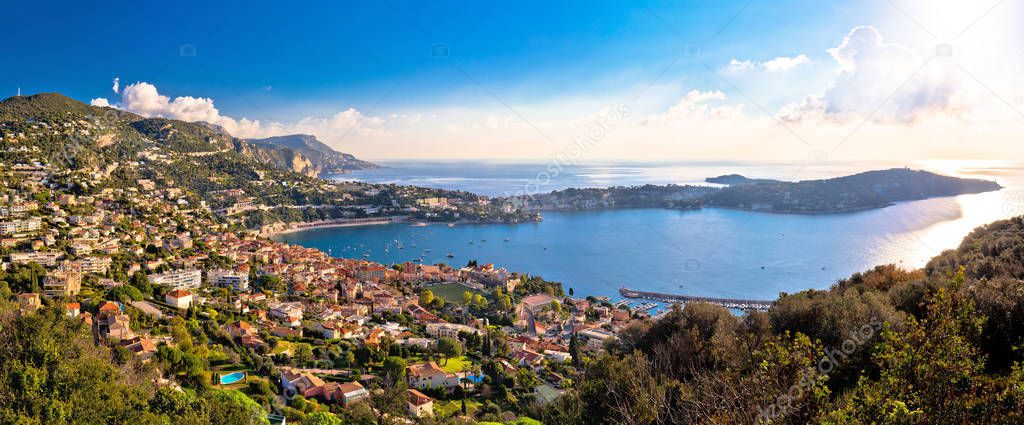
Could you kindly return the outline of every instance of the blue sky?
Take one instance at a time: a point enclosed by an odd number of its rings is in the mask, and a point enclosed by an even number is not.
[[[119,78],[121,88],[143,81],[171,99],[182,96],[211,99],[220,115],[290,128],[315,130],[322,127],[294,125],[305,118],[327,119],[351,108],[360,135],[317,134],[344,147],[376,156],[407,147],[410,158],[437,151],[452,135],[439,132],[461,130],[493,118],[493,122],[526,121],[534,130],[531,139],[571,140],[571,131],[547,120],[569,122],[597,114],[621,101],[629,104],[635,120],[664,113],[694,91],[723,95],[698,97],[700,105],[741,104],[744,116],[771,115],[810,96],[827,92],[837,73],[837,60],[828,53],[856,28],[869,25],[885,40],[925,52],[934,48],[933,28],[967,26],[975,16],[991,19],[983,6],[950,15],[963,15],[964,22],[949,23],[933,16],[934,2],[906,0],[897,8],[884,1],[611,1],[345,1],[282,2],[278,1],[162,2],[127,0],[123,1],[16,2],[0,10],[0,25],[7,29],[0,45],[9,59],[0,71],[3,90],[11,94],[20,86],[25,93],[58,91],[84,101],[106,97],[112,105],[131,109],[111,88],[111,79]],[[757,77],[767,60],[803,56],[807,59],[785,76]],[[409,128],[390,128],[404,117],[407,123],[432,121],[433,126],[414,130],[431,144],[410,143]],[[457,144],[479,144],[488,133],[458,134]],[[432,45],[448,45],[449,57],[431,57]],[[524,155],[542,157],[549,154],[536,149]],[[666,131],[666,146],[678,134]],[[389,139],[384,135],[404,132],[406,136]],[[613,149],[600,156],[616,156]]]
[[[753,2],[740,14],[745,2],[649,2],[644,9],[639,3],[614,1],[543,2],[387,1],[329,2],[227,1],[217,2],[165,2],[127,1],[101,2],[20,2],[3,12],[2,26],[17,29],[0,42],[9,56],[18,58],[14,66],[0,70],[0,78],[31,92],[57,90],[82,100],[108,94],[106,80],[118,76],[124,81],[150,81],[166,92],[193,93],[215,98],[222,108],[241,115],[259,114],[241,95],[271,115],[301,112],[302,105],[340,101],[368,109],[404,77],[410,75],[382,106],[401,107],[479,91],[471,81],[446,63],[455,61],[484,86],[516,88],[507,92],[510,101],[602,89],[625,78],[652,80],[691,43],[703,44],[717,32],[722,31],[701,51],[705,61],[727,61],[733,57],[756,57],[806,49],[806,39],[817,38],[819,52],[835,43],[835,37],[820,37],[822,29],[853,26],[857,19],[839,8],[813,1],[789,2],[801,15],[782,13],[774,2]],[[697,61],[682,61],[675,72],[695,71],[694,79],[707,79]],[[443,60],[429,57],[433,43],[450,44],[450,57]],[[196,57],[180,57],[180,45],[196,45]],[[800,31],[776,32],[778,25],[790,25]],[[817,29],[804,24],[811,15]]]

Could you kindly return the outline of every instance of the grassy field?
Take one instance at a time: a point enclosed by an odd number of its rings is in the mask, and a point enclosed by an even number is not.
[[[444,299],[446,303],[451,303],[462,304],[462,294],[467,291],[486,296],[487,294],[473,289],[461,283],[454,282],[440,284],[427,288],[432,291],[435,296]]]
[[[273,349],[271,354],[274,355],[279,354],[292,349],[292,343],[288,341],[281,339],[283,340],[279,340],[277,346]]]
[[[461,413],[461,400],[447,401],[435,400],[434,405],[434,413],[436,418],[445,418],[457,413]],[[481,402],[474,399],[467,399],[466,402],[468,414],[473,415],[472,414],[483,406]]]
[[[472,364],[471,360],[464,356],[448,359],[446,364],[439,364],[440,367],[447,372],[452,373],[457,373],[463,371],[463,367],[467,368]]]

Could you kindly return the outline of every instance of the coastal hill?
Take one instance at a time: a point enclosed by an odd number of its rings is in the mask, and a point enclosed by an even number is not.
[[[889,169],[867,172],[838,178],[792,182],[767,179],[753,179],[734,174],[708,178],[708,182],[729,185],[725,187],[689,185],[650,185],[596,189],[570,189],[541,194],[508,198],[504,201],[531,210],[577,210],[615,208],[664,208],[691,209],[703,207],[715,207],[783,213],[835,213],[885,207],[895,202],[978,193],[998,190],[1002,187],[995,182],[977,179],[965,179],[940,175],[931,172],[906,169]]]
[[[251,142],[233,136],[219,126],[155,117],[148,118],[114,108],[91,106],[57,93],[43,93],[34,95],[9,97],[0,103],[0,162],[24,166],[24,173],[59,171],[61,184],[87,191],[94,188],[127,188],[137,191],[162,191],[168,201],[195,206],[202,205],[217,213],[229,216],[252,228],[279,223],[305,222],[354,218],[386,218],[399,216],[428,221],[453,221],[457,220],[513,222],[538,219],[516,211],[501,210],[502,206],[475,194],[446,190],[352,182],[341,183],[318,178],[321,172],[373,166],[350,155],[336,152],[313,138],[298,136]]]
[[[729,174],[715,177],[709,177],[705,179],[705,182],[726,185],[739,185],[752,184],[775,183],[780,183],[783,181],[771,179],[753,179],[737,174]]]
[[[293,135],[278,136],[260,139],[248,139],[244,141],[258,146],[290,150],[299,153],[310,161],[318,174],[322,176],[347,173],[352,170],[379,168],[379,165],[360,160],[350,154],[338,152],[312,135],[295,134]]]
[[[795,182],[767,181],[732,185],[710,194],[706,199],[705,205],[711,206],[763,211],[797,213],[822,213],[850,211],[884,207],[896,202],[985,192],[998,190],[1002,187],[995,182],[977,179],[965,179],[940,175],[925,171],[897,168],[885,170],[871,171],[838,178]]]

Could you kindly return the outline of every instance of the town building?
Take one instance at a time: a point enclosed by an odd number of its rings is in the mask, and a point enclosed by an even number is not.
[[[177,289],[167,293],[165,296],[165,301],[172,306],[179,309],[187,309],[193,301],[193,294],[187,290]]]
[[[455,374],[447,372],[440,368],[434,361],[426,362],[407,366],[407,374],[408,384],[413,387],[418,389],[441,388],[452,388],[459,385],[459,379]]]
[[[477,329],[466,325],[447,323],[430,323],[426,325],[426,334],[436,339],[441,338],[458,338],[460,332],[480,334],[481,332]]]
[[[415,417],[420,418],[433,415],[433,399],[430,397],[415,389],[407,389],[408,395],[407,410],[409,414]]]
[[[72,297],[78,294],[81,290],[81,286],[82,276],[81,272],[72,268],[68,268],[49,273],[44,279],[43,284],[44,295],[53,298]]]
[[[249,275],[229,270],[213,270],[208,273],[208,278],[210,285],[214,286],[231,288],[234,292],[240,292],[248,290],[249,286]]]
[[[150,275],[150,281],[154,284],[164,286],[173,289],[192,289],[199,288],[202,283],[202,275],[200,270],[194,269],[189,269]]]
[[[0,222],[0,234],[5,235],[14,235],[34,232],[40,230],[42,222],[40,218],[32,218]]]

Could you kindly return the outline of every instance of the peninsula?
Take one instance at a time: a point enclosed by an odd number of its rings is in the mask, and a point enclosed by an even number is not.
[[[505,198],[505,202],[528,211],[578,210],[616,208],[666,208],[689,209],[713,207],[781,213],[813,214],[846,212],[885,207],[897,202],[995,191],[1002,188],[997,182],[977,179],[967,179],[941,175],[926,171],[903,168],[893,168],[828,179],[791,182],[767,179],[753,179],[734,174],[708,178],[707,182],[728,185],[723,187],[695,185],[650,185],[596,189],[570,189],[535,195]]]

